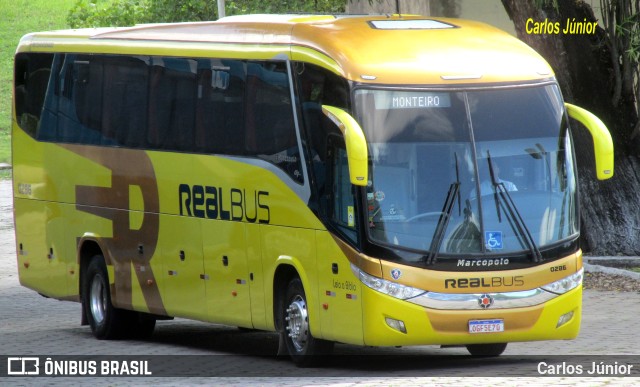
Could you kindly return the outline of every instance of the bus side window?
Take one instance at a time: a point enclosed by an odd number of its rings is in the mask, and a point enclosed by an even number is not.
[[[147,115],[140,113],[148,111],[148,87],[148,67],[145,62],[137,58],[129,58],[121,64],[115,63],[112,81],[108,83],[109,87],[105,87],[105,110],[111,113],[109,124],[105,120],[107,114],[103,115],[103,130],[107,127],[114,133],[117,143],[122,146],[134,148],[139,148],[145,145],[143,138],[147,128]],[[107,94],[111,97],[111,103],[107,103]]]
[[[78,135],[75,142],[86,144],[103,144],[101,131],[103,112],[103,61],[95,58],[92,60],[76,60],[74,64],[74,86],[75,90],[74,94],[75,106],[79,122],[86,126]]]
[[[195,149],[195,112],[197,89],[196,81],[197,61],[192,59],[174,58],[164,58],[153,57],[149,66],[148,129],[145,137],[153,149],[192,151]]]
[[[327,156],[328,152],[328,142],[331,135],[341,136],[340,131],[336,126],[322,111],[322,105],[327,104],[349,110],[348,91],[348,86],[345,80],[321,67],[306,63],[298,62],[293,65],[296,78],[297,97],[301,105],[300,124],[304,140],[310,152],[308,159],[315,182],[314,186],[319,198],[322,198],[329,168]],[[311,206],[323,207],[322,213],[327,213],[325,200],[321,203],[310,203]]]
[[[92,131],[96,135],[92,136],[100,138],[100,120],[95,124],[99,125],[94,128],[85,126],[84,120],[94,116],[88,110],[93,104],[97,95],[99,99],[102,93],[102,81],[101,77],[97,80],[90,80],[88,68],[92,65],[87,56],[72,54],[56,54],[54,76],[55,80],[51,81],[46,98],[41,127],[39,128],[37,137],[39,140],[70,143],[86,143]],[[83,99],[89,97],[88,101]],[[99,106],[98,111],[103,107]]]
[[[330,217],[333,224],[347,237],[353,242],[357,243],[355,204],[353,187],[350,181],[348,161],[346,150],[343,140],[336,136],[332,136],[329,143],[330,148],[329,153],[329,157],[331,169],[330,174],[331,184],[328,185],[326,195],[329,195],[330,211]]]
[[[244,101],[246,73],[244,63],[237,60],[200,59],[198,65],[197,96],[195,115],[196,150],[201,152],[219,154],[244,155]]]
[[[53,54],[20,54],[16,59],[15,82],[15,105],[16,119],[21,128],[34,138],[40,120],[47,89],[49,83],[53,58]]]
[[[148,123],[147,140],[151,147],[155,149],[163,149],[164,143],[164,138],[168,131],[170,109],[166,105],[170,90],[166,77],[164,75],[164,66],[157,64],[155,57],[149,71],[149,92],[148,115]]]
[[[249,62],[247,76],[247,101],[246,144],[247,154],[258,157],[275,165],[284,171],[296,182],[302,184],[304,181],[294,121],[289,80],[286,66],[284,62]]]

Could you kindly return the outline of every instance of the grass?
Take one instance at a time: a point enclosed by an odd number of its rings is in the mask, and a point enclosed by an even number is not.
[[[24,35],[31,32],[68,28],[66,18],[69,11],[77,0],[0,0],[0,163],[10,163],[11,159],[10,133],[11,123],[13,68],[13,57],[20,38]]]

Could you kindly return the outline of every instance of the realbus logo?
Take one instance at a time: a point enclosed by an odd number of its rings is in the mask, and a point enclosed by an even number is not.
[[[246,221],[252,223],[258,222],[266,224],[270,223],[270,209],[266,202],[269,193],[265,191],[249,191],[242,189],[235,188],[227,189],[220,187],[196,185],[180,184],[178,189],[179,193],[179,197],[180,215],[185,215],[196,217],[203,218],[238,221]]]
[[[509,277],[500,277],[478,278],[468,278],[446,279],[444,282],[445,288],[485,288],[507,286],[505,287],[518,286],[524,286],[524,281],[523,276],[513,276]]]

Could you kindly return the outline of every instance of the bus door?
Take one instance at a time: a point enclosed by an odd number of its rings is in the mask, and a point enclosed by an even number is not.
[[[343,141],[336,136],[331,136],[329,141],[328,164],[328,183],[325,189],[330,190],[330,194],[326,195],[330,222],[336,228],[331,231],[318,231],[316,235],[317,257],[317,265],[319,276],[319,298],[322,304],[321,319],[323,338],[338,341],[363,344],[362,308],[361,289],[362,284],[353,273],[350,263],[334,238],[346,239],[355,242],[357,238],[357,227],[353,186],[350,181],[349,168],[346,149]]]

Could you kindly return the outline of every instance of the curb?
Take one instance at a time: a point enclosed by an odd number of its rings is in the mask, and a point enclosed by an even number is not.
[[[640,257],[584,257],[584,262],[583,264],[586,272],[599,273],[622,276],[640,281],[640,273],[611,266],[636,266],[640,267]],[[608,264],[605,267],[602,263]]]

